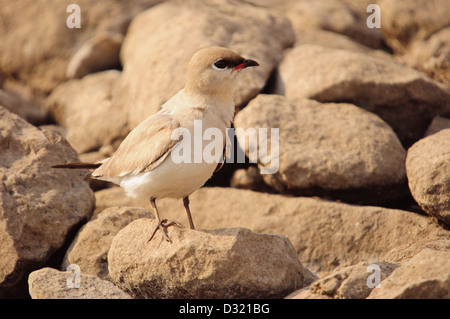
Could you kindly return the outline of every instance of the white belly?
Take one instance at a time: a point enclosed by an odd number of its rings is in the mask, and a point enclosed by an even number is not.
[[[203,186],[212,175],[218,163],[174,163],[170,154],[161,165],[148,172],[122,177],[119,184],[130,197],[148,198],[153,197],[157,199],[166,197],[177,198],[182,198],[191,194],[197,189]]]

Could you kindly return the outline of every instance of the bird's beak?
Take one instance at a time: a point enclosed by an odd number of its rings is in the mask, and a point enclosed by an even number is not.
[[[234,70],[237,70],[243,68],[254,66],[259,66],[259,63],[253,60],[249,59],[245,59],[243,62],[235,67]]]

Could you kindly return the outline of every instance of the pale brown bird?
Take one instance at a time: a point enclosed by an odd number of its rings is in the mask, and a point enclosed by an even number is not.
[[[180,152],[186,135],[174,139],[174,131],[183,128],[195,136],[196,125],[201,124],[202,135],[208,128],[217,128],[225,139],[226,129],[231,126],[235,110],[233,93],[238,74],[245,68],[259,65],[256,61],[244,58],[228,49],[220,47],[209,47],[197,51],[190,60],[188,67],[185,87],[164,104],[159,112],[150,116],[129,133],[112,156],[96,164],[76,163],[53,166],[57,168],[95,168],[91,175],[93,178],[112,182],[121,186],[128,196],[149,198],[159,224],[149,239],[150,241],[158,229],[162,230],[164,237],[168,242],[167,227],[176,223],[161,219],[156,204],[157,199],[168,197],[173,198],[182,198],[191,229],[195,229],[189,206],[189,195],[202,186],[212,175],[217,167],[217,162],[202,161],[194,160],[195,152],[203,152],[207,143],[202,141],[199,148],[195,148],[195,141],[189,145],[191,152],[190,161],[180,163],[171,156],[172,152]]]

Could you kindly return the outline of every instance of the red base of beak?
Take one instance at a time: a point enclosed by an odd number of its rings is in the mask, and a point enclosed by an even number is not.
[[[259,66],[259,65],[256,61],[248,59],[247,59],[245,60],[244,61],[244,62],[238,65],[233,69],[236,70],[243,68],[254,66]]]

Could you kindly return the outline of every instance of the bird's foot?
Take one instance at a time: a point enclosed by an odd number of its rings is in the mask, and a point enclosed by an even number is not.
[[[151,241],[155,235],[159,228],[162,231],[164,239],[168,242],[172,243],[172,241],[168,235],[167,230],[168,227],[172,226],[183,227],[181,224],[175,221],[169,221],[166,219],[162,219],[158,224],[154,230],[150,238],[147,243]]]

